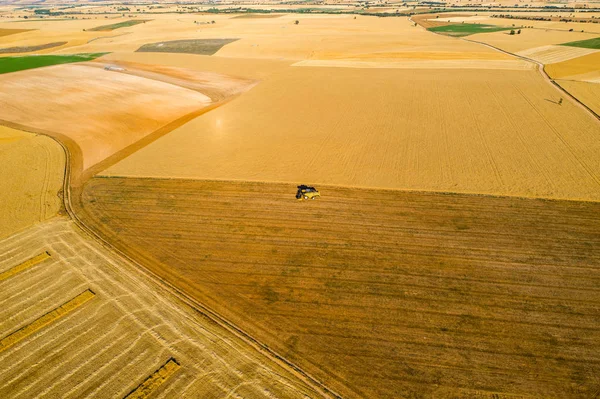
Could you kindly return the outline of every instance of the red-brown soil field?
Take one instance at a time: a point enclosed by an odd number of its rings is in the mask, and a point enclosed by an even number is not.
[[[296,202],[294,185],[280,184],[122,178],[93,178],[84,186],[77,212],[91,226],[122,251],[230,321],[346,398],[369,397],[503,398],[507,397],[594,398],[600,391],[600,203],[594,203],[483,196],[321,187],[322,200]]]

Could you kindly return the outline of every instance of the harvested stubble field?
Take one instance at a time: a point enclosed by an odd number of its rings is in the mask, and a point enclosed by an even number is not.
[[[130,393],[132,398],[213,398],[234,397],[257,398],[272,397],[306,399],[322,397],[289,372],[231,333],[189,307],[127,262],[117,258],[100,245],[88,239],[68,219],[56,218],[31,228],[0,242],[0,363],[0,397],[13,399],[32,398],[123,398]]]
[[[600,204],[475,196],[320,187],[324,197],[320,201],[296,202],[293,185],[122,178],[93,178],[84,189],[80,215],[107,239],[162,277],[181,288],[346,397],[419,397],[456,398],[522,396],[588,398],[600,389],[600,307],[600,261]]]
[[[288,182],[307,182],[351,186],[495,194],[600,200],[599,125],[596,119],[571,102],[556,104],[562,93],[544,81],[537,71],[459,70],[425,70],[291,67],[276,73],[239,98],[182,126],[102,172],[110,176],[153,177]]]

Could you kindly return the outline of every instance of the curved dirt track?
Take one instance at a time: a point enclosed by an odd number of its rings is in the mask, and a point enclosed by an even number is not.
[[[599,203],[323,187],[321,201],[296,202],[292,185],[281,184],[120,178],[94,178],[87,183],[76,213],[102,237],[158,275],[222,316],[345,397],[485,397],[495,394],[586,398],[599,386],[595,377],[600,371],[598,314],[600,269]]]

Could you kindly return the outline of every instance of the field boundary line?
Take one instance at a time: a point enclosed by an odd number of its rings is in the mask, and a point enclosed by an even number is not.
[[[5,280],[13,276],[34,266],[50,258],[51,254],[47,251],[39,254],[34,257],[27,260],[1,273],[0,274],[0,282]]]
[[[72,312],[90,300],[95,296],[95,293],[89,289],[87,290],[53,310],[45,314],[26,326],[19,329],[0,340],[0,353],[14,345],[48,325]]]
[[[177,360],[171,357],[169,360],[158,369],[151,374],[140,384],[137,387],[124,397],[124,399],[143,399],[148,397],[160,386],[168,379],[181,367]]]

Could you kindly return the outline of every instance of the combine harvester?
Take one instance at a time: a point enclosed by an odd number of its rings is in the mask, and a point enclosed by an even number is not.
[[[309,199],[314,200],[320,197],[320,192],[313,187],[308,186],[304,185],[300,185],[296,187],[298,188],[296,195],[296,199],[299,200],[307,200]]]

